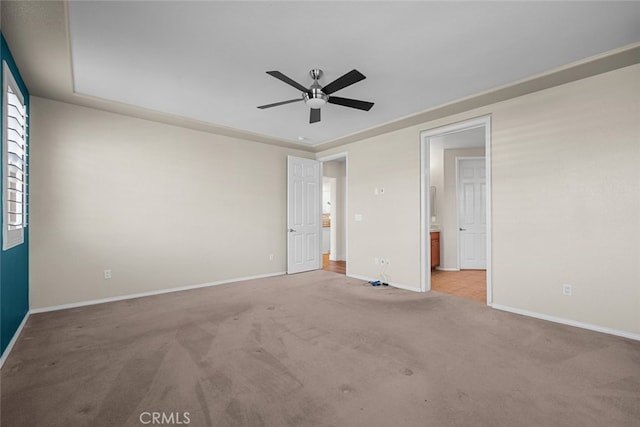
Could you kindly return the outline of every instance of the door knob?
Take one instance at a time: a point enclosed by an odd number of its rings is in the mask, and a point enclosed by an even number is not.
[[[465,228],[461,228],[460,226],[459,231],[466,231],[466,229]]]
[[[290,227],[288,231],[291,232],[295,232],[297,231],[291,228]]]

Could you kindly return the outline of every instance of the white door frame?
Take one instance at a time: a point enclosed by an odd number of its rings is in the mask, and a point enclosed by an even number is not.
[[[431,291],[431,281],[430,266],[427,260],[431,259],[430,237],[429,233],[430,227],[430,139],[434,137],[479,127],[484,127],[485,135],[486,189],[487,246],[486,250],[487,258],[486,280],[487,296],[487,305],[492,305],[492,253],[491,249],[492,237],[491,195],[492,191],[491,180],[491,115],[480,117],[420,132],[421,168],[421,250],[421,292]]]
[[[321,162],[321,167],[324,162],[341,159],[345,159],[345,168],[344,199],[343,229],[344,231],[343,237],[344,241],[344,258],[346,261],[346,275],[349,276],[348,247],[348,223],[349,225],[348,194],[349,169],[348,152],[340,152],[334,154],[317,158],[317,160]]]

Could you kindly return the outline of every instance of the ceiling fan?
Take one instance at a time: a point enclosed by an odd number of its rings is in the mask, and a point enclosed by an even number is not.
[[[333,93],[339,90],[365,79],[366,77],[358,71],[354,69],[340,77],[323,87],[319,84],[318,80],[322,77],[323,73],[321,69],[312,69],[309,73],[314,82],[309,88],[307,88],[278,71],[267,71],[266,73],[292,86],[302,92],[301,97],[275,103],[259,106],[260,109],[264,109],[300,101],[304,101],[310,108],[310,118],[309,123],[315,123],[320,121],[321,115],[320,108],[328,102],[334,104],[367,111],[371,109],[374,103],[354,99],[332,96]]]

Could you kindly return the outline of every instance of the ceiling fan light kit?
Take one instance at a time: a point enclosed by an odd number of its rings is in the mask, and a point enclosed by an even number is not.
[[[267,71],[268,74],[288,84],[302,92],[301,98],[293,99],[260,106],[257,108],[264,109],[299,101],[303,99],[305,103],[310,109],[310,123],[315,123],[320,121],[320,108],[328,103],[369,111],[375,103],[359,100],[330,96],[331,94],[366,78],[365,76],[355,69],[349,72],[323,87],[319,84],[318,80],[324,75],[321,69],[312,69],[309,73],[314,82],[309,88],[307,88],[278,71]]]

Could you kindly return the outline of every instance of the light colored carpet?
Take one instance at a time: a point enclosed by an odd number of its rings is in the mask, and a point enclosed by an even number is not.
[[[384,287],[375,287],[333,272],[317,271],[35,315],[31,317],[2,370],[2,426],[140,426],[155,412],[173,416],[174,425],[216,426],[640,426],[640,342],[497,311],[469,300],[436,293],[422,294]]]

